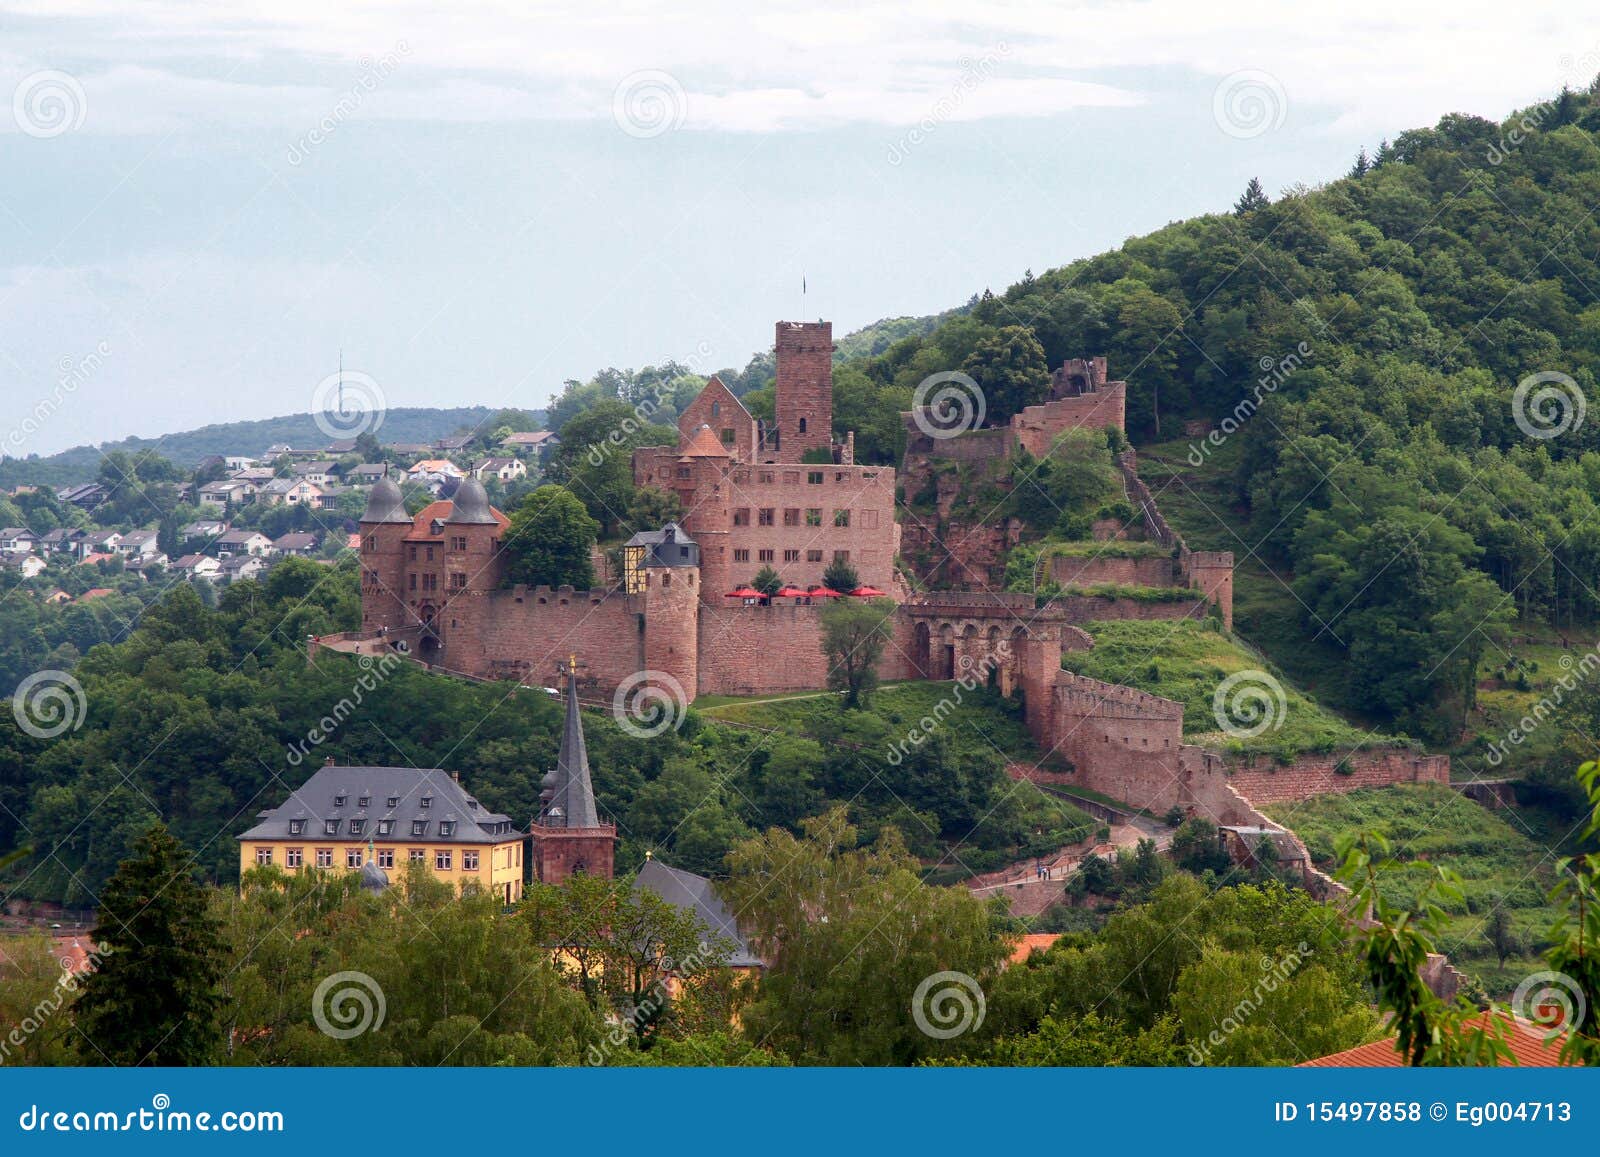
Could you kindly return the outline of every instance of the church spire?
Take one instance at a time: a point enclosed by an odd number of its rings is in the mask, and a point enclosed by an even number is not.
[[[566,717],[556,767],[545,779],[545,810],[542,822],[551,827],[592,828],[600,826],[588,761],[577,695],[575,655],[567,668]]]

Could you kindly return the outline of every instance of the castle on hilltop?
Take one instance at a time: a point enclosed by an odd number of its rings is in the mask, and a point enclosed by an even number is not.
[[[1131,558],[1127,551],[1061,560],[1060,582],[1092,594],[1045,600],[968,581],[969,589],[914,592],[902,568],[902,532],[921,554],[931,542],[951,557],[988,537],[1007,547],[1004,526],[937,535],[911,512],[897,519],[897,477],[931,477],[937,460],[1004,462],[1020,448],[1042,457],[1071,429],[1123,429],[1127,383],[1108,380],[1104,358],[1071,359],[1055,372],[1049,397],[998,426],[931,438],[916,413],[906,415],[909,444],[900,468],[855,463],[853,434],[834,437],[831,323],[777,322],[774,422],[761,421],[715,376],[679,418],[676,445],[636,448],[631,463],[636,484],[676,493],[684,511],[679,521],[629,540],[618,581],[594,590],[506,585],[501,541],[510,524],[475,478],[463,479],[452,497],[409,515],[394,481],[378,481],[361,520],[362,629],[319,645],[401,649],[439,669],[478,678],[547,686],[572,651],[585,656],[583,672],[566,674],[574,693],[608,699],[645,683],[686,705],[702,694],[748,695],[819,690],[827,685],[820,616],[829,597],[805,597],[836,559],[896,604],[879,672],[883,680],[978,678],[1024,700],[1029,728],[1045,752],[1074,771],[1033,770],[1040,779],[1059,774],[1145,808],[1200,807],[1223,822],[1266,823],[1232,785],[1221,755],[1184,742],[1182,704],[1063,672],[1062,653],[1095,645],[1080,623],[1131,615],[1156,618],[1216,616],[1231,627],[1233,557],[1225,552],[1192,552],[1162,517],[1129,449],[1117,461],[1140,537],[1165,548]],[[1357,757],[1357,774],[1312,767],[1305,793],[1442,775],[1430,757]],[[736,593],[764,566],[772,567],[799,597],[754,598]],[[1092,596],[1096,585],[1163,586],[1180,598],[1144,602]]]

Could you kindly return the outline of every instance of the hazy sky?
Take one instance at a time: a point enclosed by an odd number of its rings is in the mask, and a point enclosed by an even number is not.
[[[306,410],[337,358],[376,381],[389,405],[542,405],[566,378],[675,357],[709,373],[770,344],[774,319],[829,317],[840,334],[882,317],[932,312],[1192,214],[1226,207],[1253,174],[1271,191],[1341,175],[1359,147],[1458,110],[1496,118],[1600,73],[1600,17],[1579,3],[1135,3],[803,3],[303,2],[245,6],[141,0],[0,3],[0,159],[0,451],[49,453],[73,444]]]

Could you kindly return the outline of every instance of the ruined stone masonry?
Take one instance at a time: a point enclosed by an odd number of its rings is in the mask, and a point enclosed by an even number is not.
[[[795,588],[815,588],[829,563],[839,558],[898,605],[879,675],[886,680],[977,678],[1024,699],[1028,726],[1047,756],[1038,778],[1059,777],[1151,811],[1180,806],[1224,823],[1269,826],[1252,804],[1388,783],[1448,779],[1448,760],[1397,752],[1357,753],[1344,766],[1311,756],[1288,768],[1226,762],[1221,755],[1184,742],[1181,704],[1062,671],[1062,653],[1094,646],[1080,623],[1119,616],[1169,618],[1216,612],[1232,626],[1232,557],[1228,553],[1191,551],[1163,519],[1130,450],[1118,462],[1130,503],[1139,509],[1145,538],[1166,550],[1154,556],[1055,559],[1052,575],[1064,585],[1133,584],[1194,592],[1165,603],[1074,596],[1036,606],[1035,596],[982,589],[912,593],[896,565],[903,547],[935,548],[926,526],[902,525],[896,516],[896,468],[855,464],[852,435],[833,436],[831,324],[778,322],[775,422],[758,421],[715,376],[679,419],[677,444],[633,450],[634,481],[678,494],[683,520],[629,541],[622,570],[599,589],[505,586],[501,540],[509,525],[474,478],[463,481],[453,495],[410,516],[392,479],[374,485],[361,525],[362,628],[355,636],[322,643],[368,653],[391,646],[442,671],[548,687],[571,654],[581,656],[581,668],[564,676],[588,696],[606,696],[643,673],[691,701],[703,694],[749,695],[821,689],[827,681],[819,618],[827,597],[760,600],[727,597],[767,565]],[[902,463],[903,478],[930,478],[933,459],[992,460],[1021,447],[1042,455],[1069,429],[1123,427],[1127,383],[1107,381],[1104,358],[1069,360],[1054,376],[1051,397],[1002,426],[939,441],[917,433]],[[968,584],[976,587],[1020,536],[1020,526],[1004,526],[957,562]]]

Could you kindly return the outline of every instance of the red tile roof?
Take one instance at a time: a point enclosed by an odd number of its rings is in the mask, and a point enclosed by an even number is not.
[[[1506,1043],[1514,1059],[1513,1063],[1520,1067],[1560,1067],[1563,1063],[1560,1058],[1561,1038],[1546,1040],[1544,1032],[1527,1022],[1503,1017]],[[1396,1038],[1392,1036],[1337,1053],[1303,1062],[1295,1067],[1404,1067],[1404,1059],[1396,1048]],[[1468,1021],[1469,1026],[1487,1026],[1490,1014],[1486,1012]]]
[[[416,514],[413,519],[412,529],[405,537],[404,541],[439,541],[442,535],[434,535],[431,531],[431,522],[436,519],[447,523],[453,511],[453,503],[448,500],[438,500],[429,504]],[[491,506],[490,511],[502,530],[509,526],[509,518],[497,509]]]

